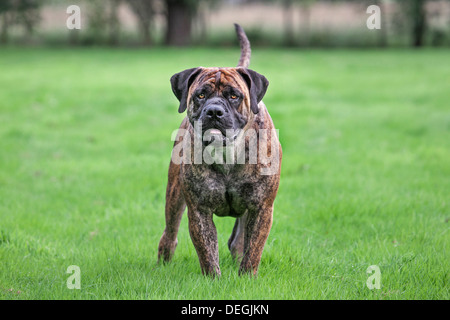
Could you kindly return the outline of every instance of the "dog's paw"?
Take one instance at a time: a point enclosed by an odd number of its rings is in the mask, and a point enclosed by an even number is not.
[[[169,262],[172,258],[174,254],[177,244],[177,239],[173,240],[169,239],[164,232],[160,240],[158,248],[158,263],[163,262]]]

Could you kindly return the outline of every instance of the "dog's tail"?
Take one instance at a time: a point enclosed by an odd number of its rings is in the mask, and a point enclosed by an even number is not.
[[[237,67],[241,67],[248,68],[250,64],[251,52],[250,42],[249,41],[243,29],[240,25],[235,23],[235,27],[236,31],[240,44],[241,50],[241,54],[239,62],[237,66]]]

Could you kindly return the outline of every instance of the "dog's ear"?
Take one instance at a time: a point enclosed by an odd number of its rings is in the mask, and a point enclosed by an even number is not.
[[[250,97],[251,109],[255,114],[259,112],[258,104],[264,96],[266,92],[269,82],[264,76],[252,70],[244,68],[237,68],[238,71],[246,82],[250,93]]]
[[[197,68],[193,68],[185,70],[181,72],[177,73],[171,77],[170,81],[172,86],[172,90],[175,95],[180,102],[180,105],[178,111],[179,113],[183,113],[187,107],[187,98],[189,89],[196,77],[200,72],[203,69],[199,67]]]

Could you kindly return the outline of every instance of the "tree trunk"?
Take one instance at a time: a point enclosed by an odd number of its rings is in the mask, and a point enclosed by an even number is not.
[[[413,47],[419,47],[423,46],[423,43],[426,26],[426,17],[425,6],[426,0],[413,0],[412,3],[412,42]]]
[[[1,22],[0,42],[0,43],[5,44],[7,43],[8,39],[8,24],[9,26],[8,19],[8,14],[7,12],[3,12],[3,14],[0,14]]]
[[[377,45],[380,47],[387,47],[388,39],[388,32],[387,34],[388,26],[388,22],[389,20],[388,15],[385,4],[385,0],[376,0],[372,3],[379,6],[380,7],[381,15],[381,29],[376,31],[378,36],[377,39]]]
[[[166,0],[167,10],[167,18],[166,37],[165,39],[166,45],[173,46],[185,46],[190,44],[191,38],[191,32],[192,28],[191,22],[193,14],[193,10],[191,6],[187,1]]]

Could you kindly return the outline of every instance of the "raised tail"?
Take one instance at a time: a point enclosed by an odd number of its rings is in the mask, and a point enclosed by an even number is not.
[[[241,50],[241,54],[239,62],[237,66],[237,67],[241,67],[248,68],[250,64],[251,52],[250,42],[249,41],[243,29],[240,25],[234,23],[236,31],[240,44]]]

